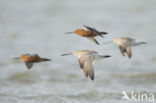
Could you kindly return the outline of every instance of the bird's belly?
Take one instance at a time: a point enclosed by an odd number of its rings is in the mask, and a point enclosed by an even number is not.
[[[27,62],[36,63],[34,62],[39,62],[39,59],[37,58],[30,57],[32,58],[28,58]]]
[[[82,37],[95,37],[97,35],[93,33],[90,34],[86,34]]]
[[[95,37],[97,35],[89,31],[82,31],[77,33],[79,36],[86,37]]]

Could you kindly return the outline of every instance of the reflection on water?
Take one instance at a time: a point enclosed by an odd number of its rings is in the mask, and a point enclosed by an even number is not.
[[[68,2],[64,2],[57,0],[31,1],[17,0],[7,1],[9,0],[0,1],[0,13],[1,11],[0,20],[0,65],[0,102],[5,103],[49,103],[53,102],[58,103],[121,103],[122,91],[126,90],[128,94],[132,91],[139,92],[156,93],[155,81],[156,77],[155,63],[156,59],[155,39],[156,25],[155,0],[151,0],[125,1],[121,0],[117,1],[112,0],[106,1],[99,1],[81,0],[77,1],[69,0]],[[114,37],[123,36],[128,36],[148,42],[148,44],[143,46],[137,47],[132,49],[133,53],[132,60],[122,56],[117,46],[111,44],[98,46],[84,38],[74,35],[67,35],[63,33],[71,31],[76,28],[80,28],[83,24],[92,26],[109,33],[105,38],[101,38],[97,37],[96,39],[101,43],[108,41]],[[92,49],[99,52],[102,54],[109,54],[113,57],[110,59],[95,62],[95,81],[92,81],[85,77],[83,73],[79,67],[77,59],[73,56],[61,57],[60,54],[70,52],[74,50],[78,50],[81,49]],[[20,61],[14,61],[10,58],[16,57],[24,53],[37,53],[41,56],[51,58],[53,62],[35,64],[31,70],[28,70],[25,66],[24,62]]]

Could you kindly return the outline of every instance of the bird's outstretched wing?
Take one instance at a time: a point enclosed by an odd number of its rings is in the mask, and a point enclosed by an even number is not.
[[[88,26],[84,25],[83,25],[83,29],[88,31],[92,31],[94,29]]]
[[[125,53],[130,59],[132,55],[131,48],[130,46],[119,46],[119,48],[123,56],[125,56]]]
[[[125,56],[126,49],[124,48],[126,47],[120,46],[119,47],[119,48],[123,56]]]
[[[98,45],[99,45],[99,42],[93,37],[87,37],[88,39],[92,41]]]
[[[101,32],[101,33],[94,28],[84,25],[83,24],[83,29],[86,30],[90,31],[97,35],[101,36],[103,38],[105,37],[101,34],[108,34],[105,32]]]
[[[88,76],[92,79],[90,80],[94,80],[94,68],[93,64],[89,62],[85,62],[85,67],[84,65],[83,72],[88,75],[90,75]]]
[[[126,49],[126,53],[129,58],[131,58],[132,55],[131,48],[129,45]]]
[[[25,62],[26,67],[29,69],[31,69],[31,68],[33,65],[33,63]]]
[[[91,60],[90,59],[88,55],[85,55],[79,58],[79,62],[80,66],[84,73],[87,78],[88,76],[89,74],[89,77],[92,79],[90,80],[94,80],[94,67]]]

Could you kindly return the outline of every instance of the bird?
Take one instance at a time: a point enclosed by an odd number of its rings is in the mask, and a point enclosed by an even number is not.
[[[66,34],[69,34],[74,33],[82,37],[85,37],[92,41],[98,45],[99,45],[99,42],[94,38],[97,36],[101,36],[103,38],[105,37],[103,35],[109,34],[106,32],[102,32],[95,29],[95,28],[84,25],[83,24],[82,29],[77,29],[71,32],[67,32]]]
[[[45,62],[46,61],[51,61],[51,59],[43,58],[42,58],[37,54],[24,54],[19,57],[13,58],[14,59],[20,59],[24,60],[25,64],[28,69],[31,69],[33,65],[33,63]]]
[[[111,43],[112,42],[118,45],[122,55],[125,56],[127,55],[129,59],[130,58],[132,57],[132,52],[131,47],[138,46],[142,44],[147,44],[147,42],[139,41],[135,39],[128,37],[115,37],[117,38],[113,38],[112,41],[109,41],[103,44]]]
[[[98,52],[91,50],[76,50],[78,51],[74,51],[71,53],[63,54],[60,56],[73,55],[74,55],[78,57],[78,59],[80,67],[83,71],[87,79],[88,75],[92,81],[93,79],[94,81],[94,68],[93,61],[105,58],[112,57],[109,55],[102,55],[98,54]]]

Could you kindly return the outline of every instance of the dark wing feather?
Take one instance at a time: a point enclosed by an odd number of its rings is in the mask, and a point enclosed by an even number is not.
[[[122,46],[119,46],[119,48],[123,56],[125,56],[126,49]]]
[[[25,62],[26,67],[29,69],[31,69],[31,68],[33,65],[33,63]]]
[[[92,81],[93,79],[94,81],[94,67],[92,63],[91,62],[90,67],[88,73],[88,74]]]
[[[84,67],[84,59],[81,57],[79,60],[79,64],[81,69],[85,68]]]
[[[94,28],[84,25],[83,26],[85,30],[93,31]]]
[[[131,58],[132,55],[131,48],[129,45],[126,50],[126,53],[129,58]]]
[[[87,37],[88,39],[92,41],[98,45],[99,45],[99,42],[93,37]]]
[[[93,64],[89,61],[85,61],[85,65],[83,69],[83,71],[87,78],[89,74],[89,78],[90,76],[91,80],[94,80],[94,68]]]
[[[121,52],[124,57],[126,52],[126,54],[130,59],[132,55],[131,48],[130,46],[119,46]]]
[[[79,60],[80,67],[81,67],[86,77],[90,76],[89,77],[92,79],[90,80],[94,80],[94,67],[91,60],[90,59],[88,55],[85,55],[79,58]]]
[[[102,37],[103,38],[105,37],[101,34],[108,34],[105,32],[100,32],[98,31],[94,28],[84,25],[82,25],[86,28],[84,29],[91,31],[98,36],[98,35]]]

